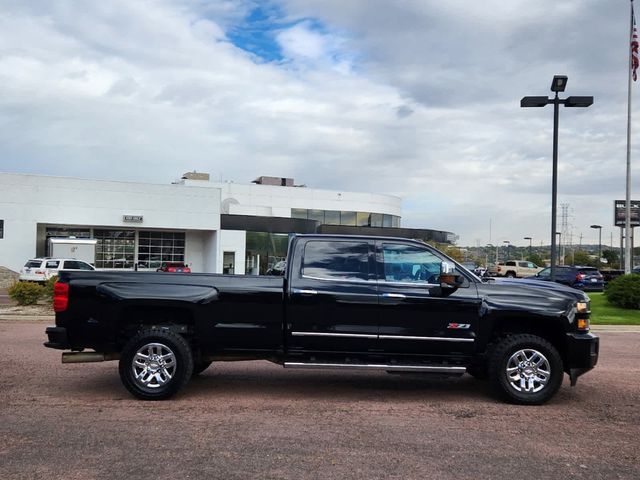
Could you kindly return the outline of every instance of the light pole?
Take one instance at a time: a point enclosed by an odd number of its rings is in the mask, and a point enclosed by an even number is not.
[[[529,240],[530,245],[529,246],[529,257],[533,256],[532,255],[532,237],[524,237],[525,240]]]
[[[599,240],[598,259],[598,267],[602,266],[601,265],[601,250],[602,240],[601,242],[602,226],[600,225],[591,225],[590,228],[594,229],[598,229],[599,233]]]
[[[506,253],[505,260],[509,260],[510,256],[509,253],[510,253],[509,249],[510,243],[510,241],[506,240],[502,242],[505,244],[506,244]]]
[[[556,258],[557,254],[556,249],[556,240],[555,236],[556,230],[557,194],[558,144],[559,105],[561,104],[567,107],[587,107],[593,104],[593,96],[570,96],[565,99],[559,99],[558,92],[564,92],[569,77],[562,75],[555,75],[552,80],[551,91],[556,93],[552,99],[544,96],[526,96],[521,99],[521,107],[543,107],[549,104],[554,104],[553,156],[552,177],[552,210],[551,233],[551,263],[550,280],[554,282],[555,276]]]

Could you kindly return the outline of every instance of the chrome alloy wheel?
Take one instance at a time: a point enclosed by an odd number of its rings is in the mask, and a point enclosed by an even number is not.
[[[140,386],[146,388],[155,389],[163,386],[173,378],[176,370],[176,358],[174,353],[170,348],[163,344],[159,343],[149,343],[139,348],[133,358],[132,367],[135,382]]]
[[[531,349],[524,349],[516,351],[509,359],[506,368],[506,373],[507,379],[512,388],[519,392],[532,393],[538,392],[545,388],[551,377],[551,370],[549,362],[545,356],[538,351]]]

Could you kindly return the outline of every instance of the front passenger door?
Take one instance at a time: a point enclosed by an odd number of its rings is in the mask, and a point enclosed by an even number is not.
[[[445,355],[458,353],[464,355],[473,353],[479,317],[480,303],[475,284],[466,279],[464,286],[453,292],[441,291],[439,279],[441,262],[447,259],[427,246],[406,243],[381,241],[377,243],[378,282],[380,319],[379,332],[380,347],[386,353],[398,354]]]

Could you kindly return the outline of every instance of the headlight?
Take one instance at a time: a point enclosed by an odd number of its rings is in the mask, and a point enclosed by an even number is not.
[[[577,313],[588,313],[589,311],[589,302],[577,302],[576,305],[576,309]]]
[[[588,331],[590,327],[590,321],[588,317],[584,318],[578,318],[576,322],[577,329],[583,331]],[[576,302],[576,310],[578,314],[589,314],[589,302]]]

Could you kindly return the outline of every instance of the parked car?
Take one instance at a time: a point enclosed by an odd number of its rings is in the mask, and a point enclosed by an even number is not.
[[[52,277],[57,275],[60,270],[83,270],[87,271],[96,270],[93,266],[86,262],[74,259],[48,258],[37,258],[28,260],[20,272],[19,281],[45,282]]]
[[[564,284],[574,288],[586,291],[604,291],[604,279],[602,274],[595,267],[583,266],[556,266],[556,282]],[[533,278],[537,280],[550,280],[551,268],[546,268],[537,274]]]
[[[156,270],[157,272],[180,273],[191,273],[190,269],[185,263],[181,262],[162,262],[161,267]]]
[[[633,274],[640,274],[640,266],[637,266],[633,268],[632,271]]]
[[[609,269],[607,270],[600,270],[601,275],[602,274],[604,281],[605,285],[613,280],[618,277],[624,275],[624,270],[618,269]]]
[[[496,276],[514,278],[524,278],[533,276],[541,271],[543,267],[539,267],[533,263],[528,261],[521,261],[509,260],[511,261],[500,262],[490,270],[490,276]]]

